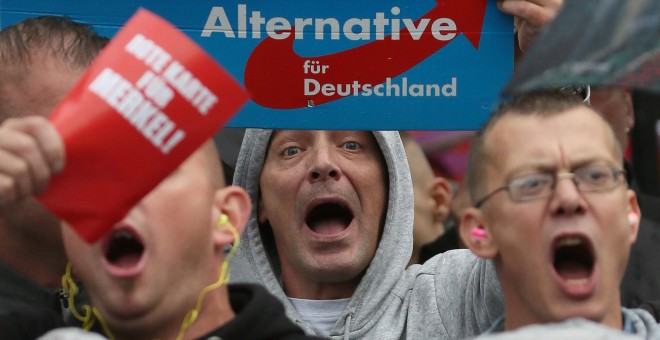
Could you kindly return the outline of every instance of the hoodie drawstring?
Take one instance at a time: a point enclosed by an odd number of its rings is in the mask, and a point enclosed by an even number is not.
[[[350,324],[352,320],[352,313],[349,313],[346,318],[345,324],[344,339],[345,340],[350,340]]]

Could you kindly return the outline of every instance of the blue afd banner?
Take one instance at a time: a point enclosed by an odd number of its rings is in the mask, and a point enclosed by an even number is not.
[[[139,7],[144,7],[166,19],[189,36],[222,64],[246,89],[251,99],[245,107],[226,124],[231,127],[254,127],[308,129],[450,130],[476,130],[488,116],[501,89],[513,72],[513,19],[501,13],[493,0],[427,0],[423,1],[385,0],[380,1],[348,0],[325,1],[309,0],[268,1],[264,0],[180,1],[167,0],[109,1],[3,0],[0,10],[0,26],[4,27],[30,17],[47,14],[64,15],[93,25],[102,34],[111,37]]]

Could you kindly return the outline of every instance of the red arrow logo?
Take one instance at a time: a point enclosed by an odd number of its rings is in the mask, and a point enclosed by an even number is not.
[[[294,34],[283,40],[267,38],[256,46],[246,64],[244,76],[244,84],[253,101],[261,106],[278,109],[292,109],[306,107],[310,99],[317,105],[343,98],[338,94],[328,96],[319,93],[311,96],[304,93],[304,80],[312,75],[303,73],[305,61],[313,60],[316,65],[327,65],[328,72],[313,75],[315,80],[323,84],[351,84],[356,81],[361,84],[380,84],[388,78],[395,77],[410,69],[448,44],[451,40],[440,41],[427,31],[416,41],[407,29],[402,29],[399,40],[392,40],[391,35],[382,40],[376,40],[361,46],[328,55],[305,57],[296,54],[293,48]],[[456,24],[458,33],[462,32],[476,49],[478,48],[488,0],[437,0],[438,4],[423,16],[415,21],[416,28],[422,19],[429,19],[429,24],[438,18],[447,17],[452,18]]]

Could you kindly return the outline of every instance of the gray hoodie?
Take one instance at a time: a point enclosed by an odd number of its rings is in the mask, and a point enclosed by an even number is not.
[[[422,265],[414,265],[406,269],[412,250],[413,200],[412,184],[403,145],[397,132],[375,131],[374,135],[381,148],[388,168],[389,182],[389,199],[383,233],[377,250],[361,281],[342,314],[330,332],[331,339],[460,339],[481,334],[503,313],[502,295],[492,262],[477,258],[468,250],[457,250],[437,256]],[[278,260],[275,251],[274,242],[261,234],[256,208],[259,197],[259,180],[272,130],[247,129],[235,169],[234,184],[246,188],[255,206],[241,241],[239,249],[231,264],[231,282],[259,282],[284,303],[287,315],[309,333],[314,333],[297,312],[286,296],[281,285]]]
[[[660,339],[660,331],[659,326],[653,316],[646,311],[641,309],[633,309],[621,308],[624,326],[624,330],[619,330],[594,322],[579,318],[574,318],[561,322],[555,323],[531,325],[511,331],[504,332],[504,317],[499,320],[484,334],[478,337],[479,340],[516,340],[533,339],[537,340],[552,339],[592,339],[611,340],[618,339],[625,340],[640,339],[655,340]]]

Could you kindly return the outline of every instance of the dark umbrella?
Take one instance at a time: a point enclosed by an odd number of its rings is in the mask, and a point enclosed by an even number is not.
[[[536,42],[527,52],[504,91],[505,96],[518,92],[547,87],[560,87],[566,84],[612,86],[625,86],[660,93],[660,0],[567,0],[556,18],[538,38]]]

